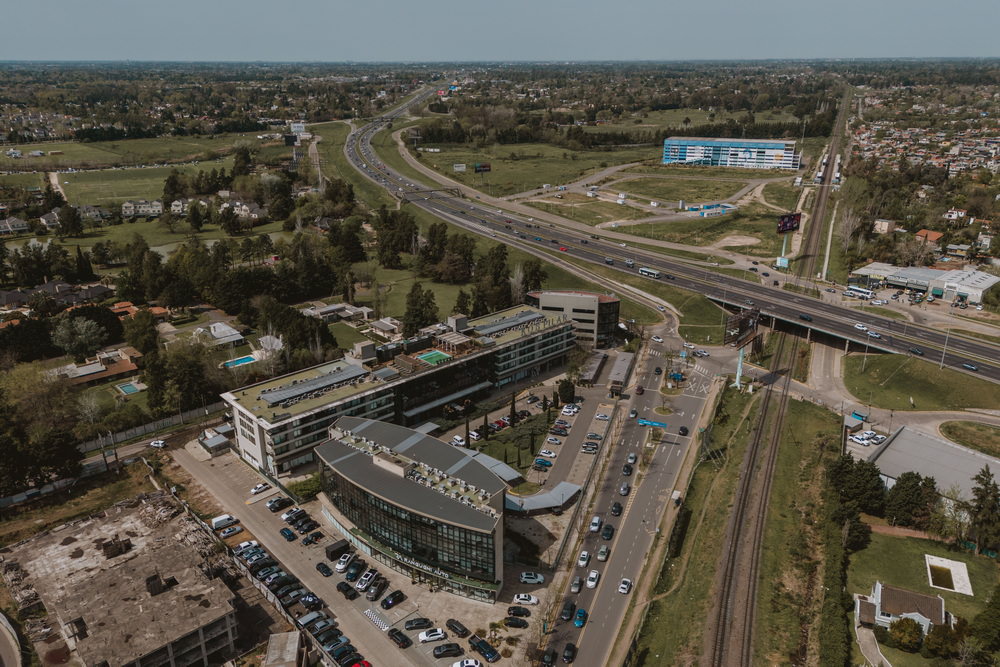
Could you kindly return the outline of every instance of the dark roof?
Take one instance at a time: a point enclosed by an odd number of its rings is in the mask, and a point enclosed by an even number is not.
[[[465,505],[444,494],[411,480],[406,479],[374,464],[373,457],[354,447],[336,440],[330,440],[318,446],[315,452],[326,464],[352,483],[393,504],[446,523],[462,525],[483,532],[492,531],[503,518],[499,515],[495,518],[481,511]]]
[[[933,625],[941,625],[945,623],[944,612],[944,602],[942,598],[935,596],[931,596],[888,585],[882,583],[882,588],[880,601],[882,610],[896,616],[900,616],[909,613],[918,613],[929,619]]]
[[[874,625],[875,621],[875,614],[876,608],[873,602],[864,599],[859,601],[859,622],[865,624]]]

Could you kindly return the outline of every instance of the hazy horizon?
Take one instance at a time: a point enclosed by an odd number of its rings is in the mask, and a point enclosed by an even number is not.
[[[711,0],[675,8],[659,0],[635,0],[623,8],[592,0],[511,1],[495,6],[440,0],[432,6],[386,0],[337,7],[325,0],[302,0],[291,8],[260,0],[175,1],[161,4],[137,3],[132,0],[94,0],[89,3],[66,3],[55,0],[8,0],[4,13],[7,30],[0,48],[0,62],[311,62],[318,63],[571,62],[636,62],[764,60],[951,59],[996,57],[995,27],[1000,24],[1000,3],[985,5],[967,0],[944,4],[933,0],[847,0],[807,8],[791,0],[760,0],[752,4],[730,0]]]

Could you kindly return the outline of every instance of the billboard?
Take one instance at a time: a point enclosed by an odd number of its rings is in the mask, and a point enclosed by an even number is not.
[[[779,217],[777,231],[780,234],[795,231],[800,228],[801,218],[802,213],[788,213]]]
[[[445,95],[445,91],[443,90],[439,90],[435,93],[439,96],[443,96]]]
[[[484,173],[491,172],[491,163],[474,163],[474,173]]]
[[[456,172],[465,172],[466,170],[466,164],[462,163],[455,163],[457,164],[453,164],[453,171]]]
[[[743,310],[738,313],[729,316],[726,323],[724,341],[725,345],[733,344],[738,347],[742,347],[752,340],[757,328],[760,315],[760,311],[755,308]]]
[[[789,259],[786,257],[777,257],[776,260],[776,267],[785,269],[789,268]]]

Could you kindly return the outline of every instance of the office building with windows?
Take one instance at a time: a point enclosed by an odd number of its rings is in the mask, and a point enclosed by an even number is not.
[[[358,344],[348,357],[221,394],[232,413],[236,448],[245,461],[266,474],[278,475],[315,460],[313,448],[327,437],[327,427],[342,416],[356,416],[408,425],[424,423],[447,406],[485,397],[495,390],[563,365],[576,342],[572,320],[560,313],[550,313],[528,306],[520,306],[469,321],[465,316],[451,316],[448,321],[425,328],[413,338],[379,346],[372,343]]]
[[[795,151],[795,141],[776,139],[739,139],[671,137],[664,141],[662,164],[679,164],[764,169],[798,169],[801,164],[801,154]]]
[[[620,300],[614,295],[571,290],[547,290],[528,292],[525,298],[526,303],[548,313],[560,313],[570,318],[573,322],[577,341],[581,346],[588,347],[605,348],[614,346],[614,337],[619,319]]]
[[[493,603],[503,582],[503,514],[506,485],[490,468],[501,463],[464,448],[456,447],[409,428],[375,420],[342,416],[329,430],[330,439],[316,447],[322,487],[320,498],[322,517],[370,559],[408,575],[411,579],[435,589]]]

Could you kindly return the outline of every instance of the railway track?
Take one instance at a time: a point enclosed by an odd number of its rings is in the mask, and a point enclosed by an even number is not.
[[[789,402],[788,388],[801,341],[800,337],[780,331],[770,370],[783,376],[781,381],[767,386],[741,469],[717,575],[718,602],[710,623],[709,639],[702,662],[716,667],[753,665],[754,632],[761,557],[770,491],[778,454],[782,429]],[[801,276],[809,276],[814,272],[825,225],[826,210],[833,173],[828,169],[816,199],[796,273]],[[849,89],[843,97],[830,146],[830,156],[839,152],[851,96]]]

